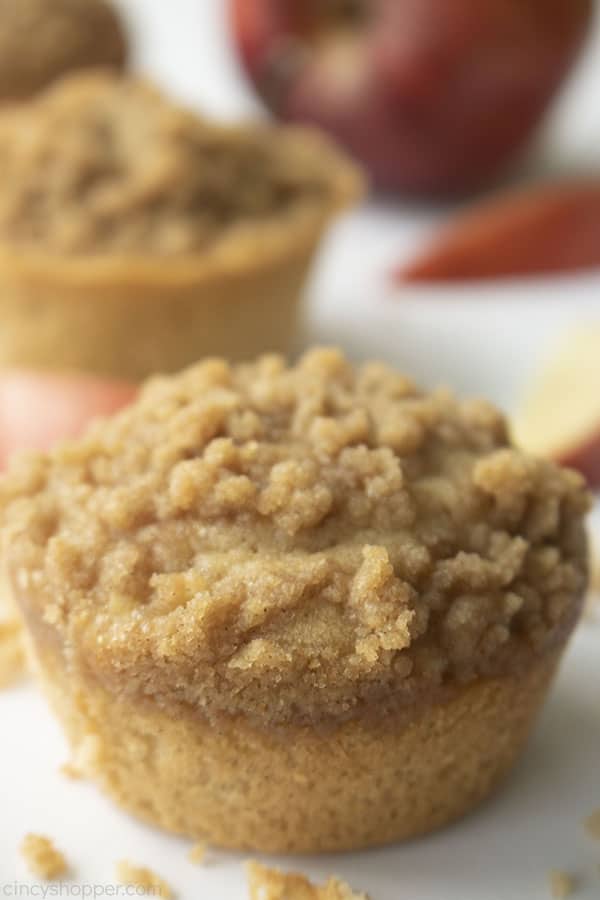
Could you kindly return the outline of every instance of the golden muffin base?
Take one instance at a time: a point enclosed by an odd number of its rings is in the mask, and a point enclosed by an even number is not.
[[[110,376],[137,380],[155,372],[172,372],[205,356],[224,355],[233,360],[249,358],[266,349],[288,351],[295,333],[302,291],[321,232],[279,252],[243,259],[229,269],[205,271],[201,262],[166,260],[161,263],[140,260],[131,262],[95,259],[64,260],[0,252],[0,317],[3,323],[0,335],[0,366],[83,370]]]
[[[255,727],[240,718],[213,724],[187,711],[173,715],[153,705],[117,699],[98,686],[67,675],[60,656],[49,648],[33,653],[37,670],[54,709],[67,732],[77,766],[104,789],[121,807],[152,824],[223,848],[278,853],[308,853],[351,850],[404,840],[432,831],[466,814],[484,800],[509,771],[527,738],[559,662],[557,651],[534,663],[527,674],[479,681],[456,689],[451,699],[423,705],[412,719],[400,721],[361,719],[319,729],[307,726]]]

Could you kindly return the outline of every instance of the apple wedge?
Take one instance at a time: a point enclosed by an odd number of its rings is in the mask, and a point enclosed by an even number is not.
[[[535,378],[527,392],[515,425],[515,441],[523,448],[535,454],[547,456],[562,464],[580,470],[592,487],[600,488],[600,323],[587,329],[567,333],[560,341],[546,365]]]
[[[134,399],[138,387],[128,383],[81,374],[62,374],[11,369],[0,371],[0,471],[6,466],[15,452],[28,449],[46,450],[58,441],[79,435],[93,418],[112,414]]]

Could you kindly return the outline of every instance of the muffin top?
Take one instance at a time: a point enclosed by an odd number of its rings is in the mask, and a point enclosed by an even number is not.
[[[0,112],[0,163],[4,185],[0,197],[0,241],[14,247],[66,255],[168,256],[220,251],[240,255],[250,237],[253,254],[260,259],[269,238],[278,239],[283,229],[308,230],[313,241],[315,226],[359,194],[361,183],[356,169],[323,137],[305,129],[266,126],[231,126],[212,124],[169,101],[147,82],[106,71],[66,77],[29,105]]]
[[[0,0],[0,101],[12,101],[27,98],[58,77],[71,70],[100,65],[122,67],[126,61],[127,43],[121,24],[112,6],[104,0]]]
[[[292,368],[273,355],[234,368],[218,359],[204,361],[177,376],[149,381],[137,402],[111,420],[96,423],[81,441],[65,444],[50,454],[22,458],[2,482],[4,546],[16,595],[32,625],[56,645],[57,636],[72,671],[89,674],[116,693],[141,698],[149,695],[168,708],[191,708],[207,716],[243,714],[267,722],[334,720],[361,713],[409,706],[419,698],[480,677],[518,671],[561,643],[578,615],[586,580],[586,546],[582,521],[589,499],[580,475],[510,448],[502,416],[483,401],[457,401],[446,389],[424,394],[402,375],[376,362],[353,368],[338,351],[323,348],[308,353]]]

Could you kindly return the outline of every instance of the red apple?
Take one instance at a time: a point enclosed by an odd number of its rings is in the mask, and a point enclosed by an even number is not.
[[[78,436],[92,418],[111,414],[132,400],[137,388],[131,384],[83,375],[61,375],[19,370],[6,370],[0,373],[0,468],[4,467],[15,452],[26,449],[46,450],[59,440]]]
[[[544,366],[536,375],[527,392],[515,425],[515,439],[518,445],[533,453],[550,457],[562,464],[580,470],[593,488],[600,488],[600,328],[596,325],[588,328],[566,333]]]
[[[430,196],[447,195],[478,187],[498,175],[523,150],[576,57],[592,17],[593,0],[230,0],[234,35],[245,67],[265,102],[281,119],[313,123],[332,133],[363,162],[379,187]]]

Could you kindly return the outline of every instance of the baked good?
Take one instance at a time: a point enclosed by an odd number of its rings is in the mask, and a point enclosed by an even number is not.
[[[422,393],[405,377],[377,362],[353,368],[337,350],[316,349],[289,368],[278,355],[233,367],[218,359],[204,361],[177,376],[150,380],[137,403],[50,454],[22,459],[2,483],[3,556],[12,591],[26,622],[36,669],[74,748],[76,762],[127,809],[168,829],[220,846],[271,851],[323,851],[356,848],[404,839],[436,828],[472,809],[501,781],[525,742],[582,607],[588,557],[583,519],[590,501],[580,475],[510,448],[503,417],[483,401],[458,401],[446,390]]]
[[[107,0],[0,0],[0,103],[20,101],[28,98],[62,75],[81,68],[104,66],[120,69],[125,65],[128,51],[126,35],[116,11]]]
[[[4,185],[0,197],[0,365],[81,369],[136,379],[157,371],[173,371],[206,355],[223,354],[231,358],[250,357],[261,351],[287,348],[293,336],[303,284],[323,232],[335,213],[358,197],[362,185],[357,169],[317,132],[260,125],[230,126],[212,124],[174,105],[145,82],[104,73],[81,74],[62,81],[26,107],[0,113],[0,160]]]

